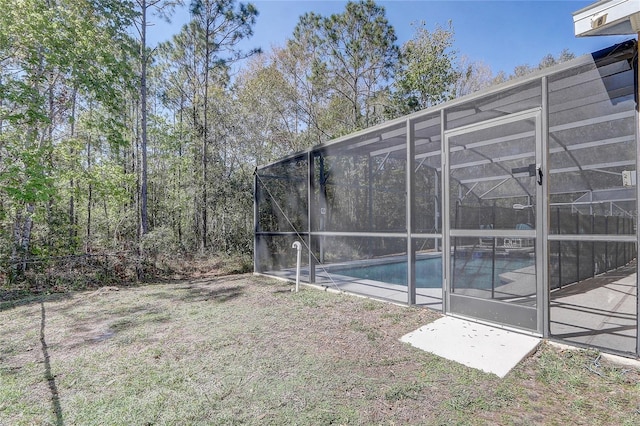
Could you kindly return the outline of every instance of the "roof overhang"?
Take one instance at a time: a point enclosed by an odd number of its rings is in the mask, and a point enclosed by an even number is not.
[[[575,35],[578,37],[587,36],[616,35],[623,35],[640,33],[640,0],[602,0],[576,12],[573,13]]]

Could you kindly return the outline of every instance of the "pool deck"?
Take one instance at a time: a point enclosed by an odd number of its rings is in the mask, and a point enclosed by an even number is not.
[[[613,349],[617,351],[632,353],[636,352],[637,302],[637,294],[635,264],[615,270],[551,292],[550,313],[550,332],[552,338],[578,344]]]
[[[608,349],[633,355],[636,351],[637,307],[636,267],[634,263],[550,292],[550,338],[572,344]],[[408,305],[408,295],[406,286],[364,279],[358,279],[318,270],[315,286]],[[536,305],[535,296],[531,294],[532,282],[535,278],[532,272],[524,269],[501,275],[505,284],[495,287],[495,298],[523,305]],[[427,307],[442,312],[442,301],[443,293],[441,288],[416,288],[416,305]],[[491,298],[490,290],[476,289],[458,289],[456,293],[485,298]],[[295,281],[295,270],[281,270],[274,274],[281,278]],[[308,272],[302,271],[303,278],[308,278]]]
[[[313,284],[303,283],[306,285],[311,285],[337,291],[351,293],[401,304],[408,304],[408,298],[407,286],[387,283],[365,279],[358,279],[324,271],[318,271],[316,275],[316,282]],[[442,311],[442,288],[416,288],[416,305]],[[295,271],[289,270],[276,271],[269,274],[288,280],[295,281]],[[308,270],[301,270],[302,277],[308,278]]]

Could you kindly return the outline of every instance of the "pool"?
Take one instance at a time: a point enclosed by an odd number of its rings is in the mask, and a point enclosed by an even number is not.
[[[328,272],[355,278],[372,280],[407,286],[407,263],[402,261],[390,261],[392,262],[369,263],[356,266],[343,266],[331,268]],[[489,289],[492,285],[492,271],[494,267],[490,257],[481,257],[457,259],[453,262],[453,274],[456,288],[468,288]],[[416,288],[442,288],[442,259],[439,255],[416,259]],[[532,266],[535,261],[531,258],[515,258],[506,257],[495,259],[495,278],[494,282],[496,286],[503,284],[500,274],[517,271]]]

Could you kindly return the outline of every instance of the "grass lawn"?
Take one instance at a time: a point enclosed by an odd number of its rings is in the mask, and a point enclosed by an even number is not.
[[[593,351],[564,350],[544,345],[503,379],[428,354],[398,341],[400,336],[440,317],[430,311],[304,288],[298,294],[289,291],[293,285],[247,274],[121,289],[107,288],[0,304],[0,425],[37,425],[270,424],[276,425],[373,424],[535,424],[640,425],[640,371],[607,363]]]

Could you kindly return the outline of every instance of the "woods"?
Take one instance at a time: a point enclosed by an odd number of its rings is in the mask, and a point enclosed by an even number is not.
[[[270,162],[284,155],[487,86],[510,77],[493,74],[487,65],[468,61],[455,50],[453,23],[430,31],[423,23],[416,23],[414,37],[400,46],[383,7],[370,0],[347,3],[343,12],[329,16],[305,13],[284,45],[266,48],[251,38],[260,13],[254,5],[228,0],[0,0],[0,151],[0,276],[5,284],[21,280],[37,259],[39,265],[64,256],[126,253],[141,262],[158,254],[251,254],[253,218],[252,175],[256,165]],[[164,43],[149,45],[150,20],[170,19],[175,8],[188,8],[191,18]],[[548,55],[540,67],[574,57],[565,50],[558,58]],[[254,42],[254,48],[240,48],[242,39]],[[527,65],[516,70],[518,74],[535,69]],[[105,261],[101,267],[112,268],[118,263]]]

